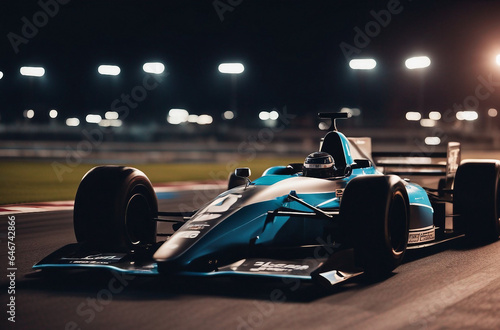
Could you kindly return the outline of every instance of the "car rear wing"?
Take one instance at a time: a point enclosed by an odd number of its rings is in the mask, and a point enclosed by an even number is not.
[[[457,142],[449,142],[447,146],[447,152],[377,152],[371,153],[378,170],[386,174],[395,174],[401,176],[405,175],[414,176],[438,176],[446,178],[446,181],[452,181],[455,175],[461,160],[461,145]]]

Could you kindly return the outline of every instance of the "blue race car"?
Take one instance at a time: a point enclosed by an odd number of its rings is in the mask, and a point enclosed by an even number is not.
[[[336,129],[336,119],[348,118],[347,113],[319,113],[320,118],[331,119],[331,128],[321,142],[319,151],[309,155],[303,164],[271,167],[259,178],[250,182],[250,168],[238,168],[229,178],[228,189],[199,210],[187,213],[175,212],[159,212],[157,199],[149,179],[137,169],[117,166],[103,166],[92,169],[83,177],[77,192],[74,209],[74,228],[77,241],[54,252],[35,265],[33,269],[99,268],[134,274],[190,276],[219,276],[237,275],[278,277],[311,280],[324,285],[333,285],[362,274],[376,278],[384,278],[400,265],[407,250],[427,247],[463,236],[472,241],[482,243],[497,240],[500,234],[499,212],[500,196],[499,191],[500,161],[471,160],[460,163],[460,144],[451,142],[445,154],[372,154],[370,138],[347,138]],[[163,242],[157,232],[157,222],[172,222],[174,230]],[[436,179],[437,187],[425,188],[415,183],[429,177]],[[436,161],[437,157],[446,158],[443,162]]]

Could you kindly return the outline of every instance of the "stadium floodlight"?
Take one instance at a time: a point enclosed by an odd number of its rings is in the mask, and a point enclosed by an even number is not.
[[[432,119],[421,119],[420,121],[420,125],[423,127],[435,127],[436,125],[436,121]]]
[[[123,123],[122,120],[118,119],[102,119],[98,124],[99,126],[104,127],[121,127]]]
[[[405,118],[406,116],[406,120],[411,121],[420,121],[422,117],[420,113],[421,112],[415,112],[409,111],[411,112],[407,112]]]
[[[456,118],[461,121],[473,121],[477,120],[479,116],[477,112],[472,110],[467,110],[469,111],[458,111],[456,114]]]
[[[121,71],[119,67],[115,65],[100,65],[98,68],[98,72],[102,75],[110,75],[114,76],[119,75]]]
[[[270,113],[266,111],[261,111],[259,114],[259,119],[263,121],[269,120],[270,118]]]
[[[165,68],[164,64],[159,62],[148,62],[143,65],[143,70],[147,73],[156,74],[160,74],[164,72]]]
[[[374,59],[354,59],[349,62],[349,64],[350,68],[354,70],[371,70],[375,68],[377,63]]]
[[[241,63],[223,63],[218,66],[218,68],[219,72],[227,74],[241,74],[243,71],[244,73],[244,65]]]
[[[426,145],[435,146],[440,144],[441,143],[441,139],[438,137],[426,137],[425,140],[424,139]]]
[[[234,119],[235,115],[233,111],[227,110],[229,111],[225,111],[223,115],[224,119],[229,120]]]
[[[4,72],[0,71],[0,79],[2,79],[4,74],[2,73]]]
[[[417,57],[412,57],[406,60],[405,63],[406,67],[411,70],[425,68],[430,66],[431,62],[430,58],[426,56],[419,56]]]
[[[110,120],[115,120],[119,118],[119,113],[115,111],[107,111],[105,114],[105,119]]]
[[[28,109],[30,110],[25,110],[24,113],[24,117],[28,119],[32,119],[34,117],[35,113],[33,109]]]
[[[440,112],[436,111],[431,111],[429,114],[429,119],[436,120],[434,121],[440,120],[442,116]]]
[[[190,114],[188,117],[187,121],[190,123],[197,123],[199,118],[199,116],[195,114]]]
[[[177,125],[185,122],[188,121],[189,113],[187,110],[183,109],[170,109],[167,118],[167,122],[174,125]]]
[[[58,111],[55,109],[53,109],[49,111],[49,117],[53,119],[57,118],[58,114]]]
[[[203,114],[199,116],[198,115],[197,124],[202,125],[208,125],[212,123],[213,121],[213,120],[212,116],[204,114]]]
[[[86,122],[89,123],[93,123],[98,124],[102,119],[102,117],[100,115],[96,114],[88,114],[86,117]]]
[[[75,127],[79,126],[80,122],[81,121],[77,118],[73,118],[75,117],[71,118],[67,118],[66,121],[66,125],[70,127]]]
[[[25,76],[40,77],[44,76],[45,72],[45,69],[42,67],[32,67],[24,66],[26,67],[21,67],[20,70],[21,75]]]
[[[497,117],[498,113],[497,109],[493,108],[490,108],[488,111],[488,116],[493,117]]]
[[[272,120],[277,120],[279,117],[279,113],[276,111],[274,110],[270,112],[269,115],[269,119]]]

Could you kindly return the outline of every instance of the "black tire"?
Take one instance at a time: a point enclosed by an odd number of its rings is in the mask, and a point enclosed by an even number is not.
[[[409,201],[404,182],[397,176],[374,175],[358,177],[350,181],[346,187],[341,202],[340,211],[346,230],[347,244],[352,244],[357,264],[364,269],[365,273],[369,278],[374,279],[386,277],[397,267],[401,264],[407,247],[409,231]]]
[[[151,183],[144,173],[134,168],[117,166],[102,166],[93,168],[83,178],[80,184],[76,195],[74,209],[74,230],[77,241],[93,248],[114,251],[140,250],[156,242],[156,224],[154,220],[158,212],[158,202]]]
[[[234,172],[230,174],[228,180],[228,190],[232,189],[236,187],[244,185],[247,183],[247,179],[245,178],[236,176]]]
[[[472,161],[466,161],[460,165],[457,171],[454,184],[453,205],[455,217],[455,221],[454,225],[458,232],[463,232],[469,241],[475,243],[488,243],[497,240],[500,234],[499,210],[500,204],[499,184],[500,172],[500,161],[470,160]]]

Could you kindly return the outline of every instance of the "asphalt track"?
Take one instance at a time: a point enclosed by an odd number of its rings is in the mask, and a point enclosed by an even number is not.
[[[132,329],[322,329],[434,329],[453,328],[500,329],[500,242],[482,246],[470,247],[458,241],[424,252],[411,251],[404,264],[395,270],[393,276],[376,284],[361,279],[327,290],[305,283],[240,279],[181,279],[169,281],[159,278],[146,278],[116,275],[108,273],[81,272],[43,277],[28,276],[33,264],[52,251],[66,244],[74,242],[71,211],[16,214],[16,236],[15,323],[7,321],[9,282],[7,278],[7,215],[0,216],[0,261],[1,279],[0,283],[1,329]],[[211,194],[203,193],[182,192],[165,196],[171,198],[161,200],[161,209],[173,209],[201,202]]]

